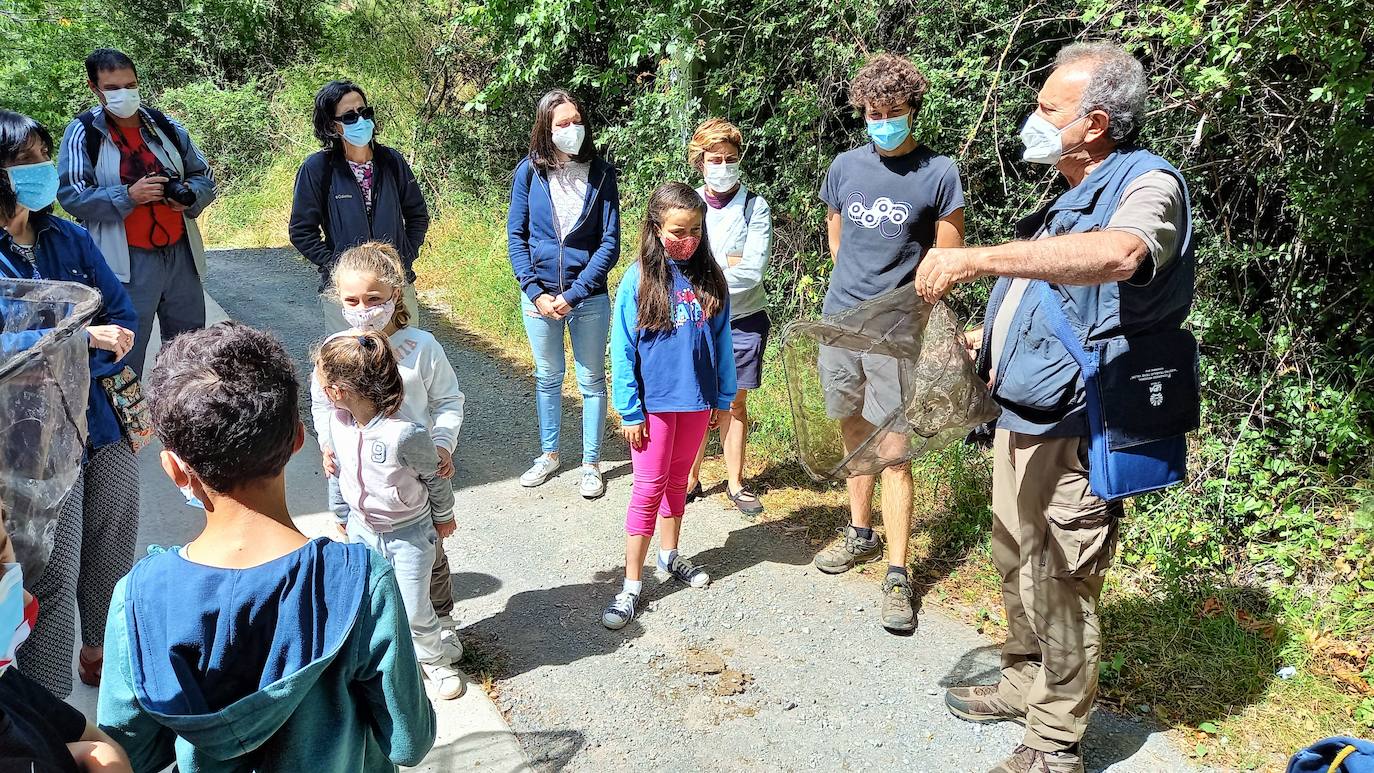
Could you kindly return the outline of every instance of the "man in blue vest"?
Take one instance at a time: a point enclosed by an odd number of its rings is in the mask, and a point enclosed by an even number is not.
[[[915,290],[927,301],[939,300],[956,284],[987,276],[997,276],[982,329],[969,333],[969,345],[1001,408],[993,443],[993,555],[1001,576],[1008,628],[999,682],[949,689],[945,703],[956,716],[974,722],[1016,721],[1027,727],[1021,745],[991,773],[1082,773],[1081,744],[1097,689],[1100,631],[1097,608],[1105,574],[1114,556],[1123,504],[1098,498],[1089,487],[1084,389],[1078,366],[1058,339],[1043,305],[1056,296],[1077,335],[1091,344],[1179,329],[1188,313],[1193,298],[1194,260],[1187,190],[1181,174],[1166,161],[1134,144],[1146,108],[1147,82],[1141,63],[1119,48],[1102,42],[1070,45],[1061,51],[1021,132],[1027,162],[1053,165],[1070,187],[1048,206],[1017,224],[1017,241],[997,246],[929,250],[915,277]],[[1052,294],[1041,293],[1038,280],[1049,283]]]

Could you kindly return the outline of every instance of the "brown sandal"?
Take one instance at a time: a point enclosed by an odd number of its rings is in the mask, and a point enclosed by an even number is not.
[[[103,666],[103,654],[93,660],[87,660],[83,654],[78,656],[78,675],[81,682],[92,687],[99,687],[101,683],[101,677]]]

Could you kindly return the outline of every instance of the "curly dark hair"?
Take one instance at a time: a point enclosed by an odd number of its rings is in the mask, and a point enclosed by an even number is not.
[[[299,385],[293,363],[280,341],[272,334],[231,320],[178,336],[159,352],[149,385],[152,418],[157,435],[167,450],[175,454],[214,492],[231,493],[247,485],[280,475],[294,452],[298,432],[302,431],[298,414]]]
[[[887,106],[905,103],[910,105],[913,118],[919,113],[925,95],[929,88],[929,81],[912,62],[905,58],[889,53],[881,53],[870,58],[854,77],[850,85],[849,94],[850,104],[861,113],[870,105]]]

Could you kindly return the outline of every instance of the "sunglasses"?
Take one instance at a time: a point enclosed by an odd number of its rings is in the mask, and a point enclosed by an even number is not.
[[[370,106],[366,106],[360,109],[351,110],[341,115],[335,116],[335,120],[345,125],[352,125],[362,119],[371,120],[375,117],[375,110]]]

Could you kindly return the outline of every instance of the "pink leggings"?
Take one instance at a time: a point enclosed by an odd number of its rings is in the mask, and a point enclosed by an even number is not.
[[[646,426],[648,437],[641,450],[630,449],[634,481],[626,521],[626,530],[630,535],[650,536],[654,535],[657,517],[680,518],[685,511],[686,484],[693,463],[709,425],[710,410],[692,412],[647,414]]]

